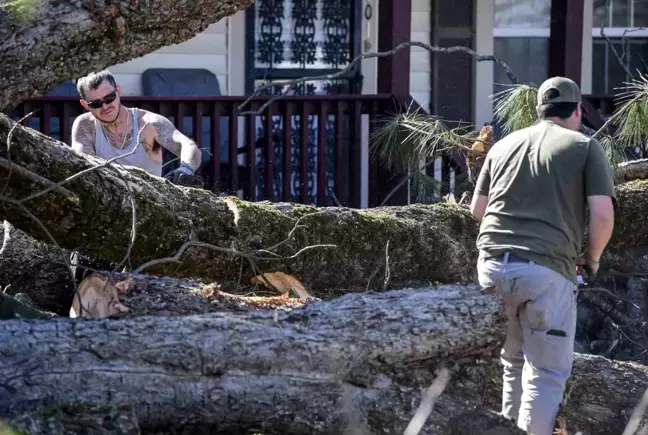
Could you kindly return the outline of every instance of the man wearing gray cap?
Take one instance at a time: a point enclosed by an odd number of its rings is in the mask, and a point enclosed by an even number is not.
[[[506,339],[500,354],[504,369],[503,382],[502,415],[517,421],[517,426],[533,435],[552,435],[567,379],[571,375],[576,324],[577,271],[596,275],[600,257],[613,231],[615,194],[612,171],[604,150],[598,141],[579,132],[582,118],[581,94],[578,85],[572,80],[562,77],[552,77],[540,86],[537,96],[538,122],[532,126],[512,133],[495,144],[488,153],[477,181],[471,208],[472,214],[481,221],[477,245],[479,249],[478,276],[481,287],[493,290],[502,297],[508,319]],[[589,212],[587,247],[582,251],[587,207]]]

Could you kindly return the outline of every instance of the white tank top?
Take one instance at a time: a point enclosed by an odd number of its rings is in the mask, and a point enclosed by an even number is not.
[[[108,139],[99,121],[95,117],[95,151],[97,156],[107,160],[131,152],[137,145],[137,137],[139,130],[138,109],[133,107],[133,133],[130,143],[126,144],[123,149],[115,148]],[[162,168],[162,162],[154,161],[147,153],[142,143],[133,154],[116,160],[115,163],[119,163],[125,166],[134,166],[145,170],[154,175],[161,176]]]

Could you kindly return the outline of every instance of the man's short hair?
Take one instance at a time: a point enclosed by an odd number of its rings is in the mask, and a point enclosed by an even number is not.
[[[106,80],[116,89],[116,82],[113,75],[107,70],[103,70],[98,72],[93,72],[84,77],[78,79],[76,84],[78,92],[81,98],[85,99],[88,91],[96,89]]]
[[[562,119],[566,119],[570,117],[576,109],[578,107],[578,103],[558,102],[560,103],[552,103],[539,106],[536,108],[537,114],[540,119],[544,119],[552,117],[556,117]]]

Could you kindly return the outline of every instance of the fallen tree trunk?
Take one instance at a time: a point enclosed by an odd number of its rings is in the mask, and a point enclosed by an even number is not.
[[[638,159],[633,161],[622,162],[618,164],[615,173],[616,181],[621,183],[636,180],[648,178],[648,159]]]
[[[475,280],[477,222],[464,207],[446,204],[387,207],[363,210],[330,207],[318,209],[310,206],[287,204],[252,203],[232,198],[221,198],[205,190],[179,187],[141,170],[105,166],[84,174],[44,195],[33,195],[48,186],[47,179],[56,183],[105,161],[77,155],[67,146],[33,130],[18,125],[12,138],[22,146],[11,148],[11,174],[6,148],[0,146],[0,157],[6,158],[0,166],[0,177],[8,178],[6,197],[17,199],[32,196],[24,205],[46,226],[56,241],[65,249],[76,249],[89,255],[116,263],[122,261],[131,241],[131,191],[138,221],[136,240],[130,254],[130,264],[139,265],[153,259],[173,256],[189,240],[217,246],[218,250],[203,246],[190,246],[177,261],[158,264],[146,269],[146,273],[191,278],[204,278],[211,281],[238,280],[242,261],[244,280],[256,273],[236,251],[252,252],[278,244],[277,254],[290,259],[257,262],[263,272],[278,270],[296,274],[309,291],[337,289],[358,290],[381,287],[386,275],[394,285],[400,286],[409,281],[467,282]],[[648,234],[636,217],[648,213],[647,191],[648,181],[639,180],[617,186],[619,201],[614,235],[608,252],[620,255],[629,249],[648,245]],[[0,215],[33,238],[49,241],[40,224],[26,216],[24,210],[4,200]],[[2,115],[0,119],[0,142],[6,142],[7,133],[14,123]],[[300,227],[286,240],[301,216]],[[303,250],[311,245],[336,245]]]
[[[559,415],[566,420],[567,434],[598,435],[621,434],[630,420],[634,410],[640,403],[644,394],[648,388],[648,367],[632,362],[616,361],[599,356],[576,353],[572,374],[568,380]],[[501,406],[502,382],[502,370],[500,365],[492,362],[480,365],[474,364],[466,370],[465,389],[473,388],[474,396],[479,397],[484,408],[499,411]],[[648,423],[648,414],[638,420],[640,428]]]
[[[94,0],[79,2],[62,2],[58,0],[4,2],[0,7],[0,57],[4,60],[0,66],[0,111],[14,107],[23,100],[41,95],[53,87],[70,79],[142,56],[163,47],[186,41],[203,31],[207,26],[250,6],[254,0],[199,0],[188,2],[179,2],[175,0],[163,0],[153,3],[146,0],[133,0],[108,3],[103,0]]]
[[[501,394],[501,370],[496,357],[505,334],[497,299],[479,292],[475,286],[442,286],[431,289],[406,290],[369,294],[350,294],[329,302],[319,302],[287,312],[260,311],[236,314],[219,313],[200,316],[75,321],[59,318],[44,322],[17,320],[0,322],[0,350],[4,363],[0,369],[0,418],[21,424],[76,412],[75,418],[53,420],[60,427],[92,418],[97,407],[134,412],[134,419],[143,434],[160,430],[205,433],[241,433],[253,429],[267,433],[303,434],[402,433],[421,402],[421,389],[433,382],[434,370],[444,366],[451,369],[450,379],[420,434],[520,434],[497,416]],[[648,368],[637,364],[616,362],[599,357],[576,355],[574,371],[567,388],[561,415],[566,418],[570,434],[580,430],[585,435],[616,433],[628,423],[631,413],[648,386]],[[127,412],[120,417],[130,427]]]
[[[287,433],[330,434],[343,433],[350,420],[363,421],[372,432],[402,433],[419,402],[421,386],[429,385],[440,366],[487,357],[491,358],[501,344],[504,331],[497,299],[479,292],[475,286],[443,286],[429,289],[346,295],[333,301],[315,303],[287,312],[259,311],[235,314],[217,313],[203,316],[153,317],[119,320],[78,320],[58,318],[44,322],[17,320],[0,322],[0,354],[4,355],[0,375],[0,419],[69,406],[133,406],[140,428],[146,432],[164,429],[205,433],[242,433],[251,428]],[[448,435],[459,416],[475,407],[465,403],[466,392],[457,387],[442,396],[423,433]]]
[[[478,228],[476,220],[464,208],[448,205],[396,207],[366,210],[315,207],[287,204],[249,203],[234,198],[223,199],[205,190],[180,187],[140,170],[105,166],[83,175],[40,196],[33,195],[52,184],[42,179],[58,182],[104,161],[78,155],[65,145],[30,129],[18,126],[12,139],[21,145],[10,148],[11,167],[5,147],[0,147],[0,156],[6,160],[0,166],[0,180],[7,184],[0,216],[37,240],[49,241],[39,222],[25,215],[25,210],[9,201],[33,196],[23,204],[49,231],[51,235],[62,247],[115,263],[121,262],[131,243],[131,191],[137,218],[136,240],[130,253],[130,264],[137,266],[153,259],[172,256],[188,241],[197,241],[221,247],[215,250],[204,246],[190,246],[177,261],[158,264],[144,270],[145,273],[211,280],[238,280],[242,261],[244,281],[256,274],[245,259],[233,251],[257,252],[257,256],[272,257],[258,250],[280,245],[274,250],[280,257],[292,258],[255,261],[263,272],[282,271],[295,274],[316,297],[318,290],[342,289],[363,290],[383,285],[385,274],[394,285],[410,280],[428,280],[446,282],[474,280],[476,255],[474,244]],[[3,115],[0,119],[0,143],[6,142],[7,132],[15,124]],[[301,226],[291,233],[299,217]],[[325,244],[336,246],[307,248]]]

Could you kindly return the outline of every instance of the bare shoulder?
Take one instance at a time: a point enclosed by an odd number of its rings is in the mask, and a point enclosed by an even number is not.
[[[77,128],[90,129],[95,130],[95,125],[94,118],[91,113],[86,112],[76,117],[73,123],[73,129],[76,125]]]
[[[158,125],[166,123],[173,125],[167,118],[155,112],[150,111],[143,109],[138,109],[138,121],[141,123],[147,123],[153,125]]]
[[[76,117],[72,125],[71,138],[71,146],[74,150],[88,154],[95,154],[95,132],[96,134],[94,118],[91,113],[85,113]]]

